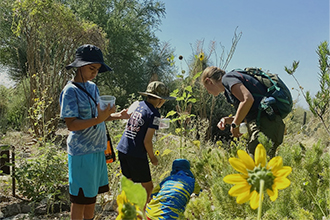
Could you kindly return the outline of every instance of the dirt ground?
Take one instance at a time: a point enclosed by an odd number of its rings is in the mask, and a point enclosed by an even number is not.
[[[16,188],[15,193],[15,198],[13,194],[13,181],[11,175],[0,174],[0,220],[51,220],[70,220],[70,204],[54,204],[50,209],[47,205],[46,199],[37,204],[33,205],[20,194]],[[31,146],[37,142],[29,134],[21,132],[7,132],[7,134],[0,136],[0,145],[9,145],[14,147],[16,152],[23,152],[27,158],[31,154],[33,149]],[[113,220],[117,217],[116,206],[116,202],[111,200],[113,199],[108,196],[103,194],[101,201],[103,205],[101,207],[100,201],[97,201],[94,220]],[[59,150],[65,150],[65,142],[67,131],[64,129],[57,132],[58,137],[57,140],[63,144],[63,148]],[[11,168],[10,171],[12,173]]]

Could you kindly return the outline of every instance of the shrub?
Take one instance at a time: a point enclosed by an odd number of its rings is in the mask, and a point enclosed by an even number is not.
[[[39,202],[45,198],[49,201],[51,201],[61,194],[60,188],[63,186],[68,184],[67,169],[67,162],[66,153],[63,151],[58,151],[58,147],[46,143],[45,147],[38,147],[37,152],[31,159],[24,158],[24,152],[17,156],[16,161],[20,161],[19,162],[16,167],[15,175],[19,192],[23,195],[28,199],[34,202]]]

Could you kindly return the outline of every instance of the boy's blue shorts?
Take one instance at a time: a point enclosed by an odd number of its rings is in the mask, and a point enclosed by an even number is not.
[[[79,204],[90,204],[95,203],[97,194],[102,193],[109,191],[108,178],[107,167],[104,152],[99,152],[90,154],[74,156],[68,155],[69,179],[69,190],[71,202]]]

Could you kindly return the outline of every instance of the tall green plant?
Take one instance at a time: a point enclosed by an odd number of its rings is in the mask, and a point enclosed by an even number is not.
[[[187,135],[191,130],[188,125],[192,117],[195,117],[195,115],[191,113],[191,108],[192,104],[196,103],[196,98],[192,95],[193,91],[191,85],[187,85],[189,86],[181,87],[181,89],[177,89],[172,92],[171,95],[172,96],[176,97],[176,101],[177,103],[176,107],[176,111],[173,110],[167,113],[166,117],[170,117],[176,115],[176,118],[172,119],[171,122],[177,122],[179,123],[179,127],[175,129],[175,133],[179,135],[180,137],[180,157],[183,157],[183,150],[184,148],[183,143]],[[177,76],[183,80],[183,75],[179,75]]]
[[[323,41],[318,47],[316,51],[319,57],[319,66],[320,70],[319,77],[320,89],[313,98],[308,90],[305,95],[303,88],[299,83],[297,79],[294,74],[299,65],[299,61],[293,61],[292,68],[285,67],[285,71],[294,78],[298,85],[305,99],[309,106],[310,111],[316,116],[320,119],[325,129],[330,137],[329,121],[330,97],[330,63],[329,59],[330,53],[328,43],[327,41]]]
[[[75,50],[80,45],[87,42],[95,44],[104,49],[105,41],[105,34],[94,24],[78,20],[69,8],[60,3],[56,0],[26,0],[24,1],[15,1],[12,7],[13,12],[12,19],[13,38],[22,39],[25,43],[25,54],[27,67],[26,71],[27,80],[21,83],[27,82],[24,86],[25,90],[26,100],[28,100],[29,116],[35,137],[45,136],[43,126],[44,121],[51,122],[49,126],[46,130],[52,129],[57,127],[58,120],[56,120],[58,113],[58,104],[59,94],[70,76],[64,69],[65,64],[72,62]],[[40,114],[43,120],[35,116],[35,108],[41,107],[39,103],[42,99],[46,104],[42,110],[44,114]],[[10,41],[6,43],[10,46]]]
[[[235,52],[238,43],[242,35],[242,32],[236,33],[237,29],[236,27],[232,41],[231,50],[227,53],[225,53],[225,47],[220,44],[221,48],[221,53],[220,58],[217,53],[216,41],[211,41],[208,47],[208,51],[204,49],[204,40],[200,40],[196,42],[196,46],[193,49],[193,55],[188,62],[188,66],[189,70],[188,75],[186,82],[193,87],[194,95],[197,101],[193,107],[192,112],[199,116],[202,119],[207,119],[211,122],[215,122],[220,115],[218,113],[218,109],[221,108],[221,111],[228,113],[228,108],[226,104],[219,98],[218,100],[214,97],[208,94],[204,87],[200,83],[199,78],[202,72],[206,67],[210,65],[213,57],[214,56],[216,60],[216,65],[219,65],[220,68],[225,69],[230,62]],[[207,128],[206,140],[213,138],[212,129],[214,124],[210,123],[208,129]],[[214,119],[215,114],[217,118]],[[217,101],[220,100],[220,103]]]

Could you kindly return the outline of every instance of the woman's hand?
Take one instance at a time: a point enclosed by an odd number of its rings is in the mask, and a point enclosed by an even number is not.
[[[225,122],[225,118],[221,118],[221,119],[217,125],[217,126],[220,130],[224,130],[225,128],[226,123]]]
[[[234,119],[234,117],[225,117],[221,118],[221,119],[217,125],[217,126],[220,130],[224,130],[226,125],[227,124],[231,124]]]
[[[239,126],[235,128],[232,128],[231,126],[231,130],[230,130],[232,134],[233,137],[240,137],[242,135],[239,130]]]

